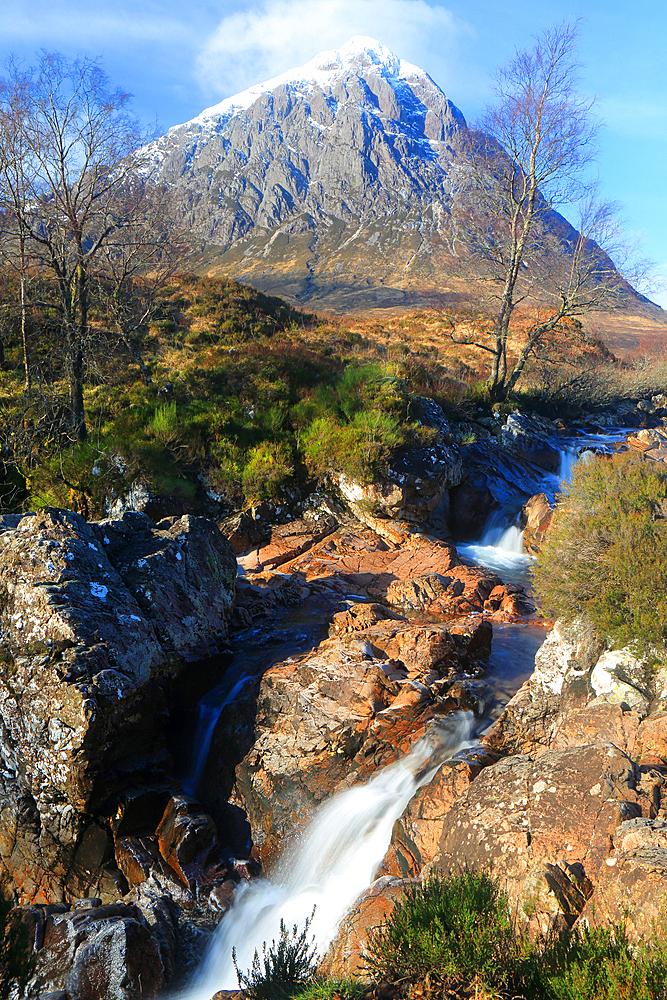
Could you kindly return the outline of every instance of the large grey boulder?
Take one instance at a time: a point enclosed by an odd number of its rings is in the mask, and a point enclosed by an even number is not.
[[[85,894],[92,886],[109,899],[124,887],[112,865],[106,878],[99,874],[112,856],[111,837],[135,821],[155,828],[174,786],[164,737],[173,686],[182,672],[197,660],[214,655],[226,635],[234,597],[236,561],[231,547],[212,521],[187,516],[154,524],[144,514],[128,513],[122,519],[89,524],[79,514],[49,508],[45,512],[0,520],[0,749],[2,768],[0,791],[0,872],[12,883],[21,902],[45,902]]]

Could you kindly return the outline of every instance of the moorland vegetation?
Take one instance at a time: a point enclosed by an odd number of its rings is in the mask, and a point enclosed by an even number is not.
[[[370,932],[365,977],[370,986],[354,980],[330,980],[318,974],[317,957],[308,940],[308,923],[304,929],[281,927],[280,938],[267,946],[247,973],[237,969],[239,981],[250,1000],[369,1000],[377,998],[473,998],[480,1000],[663,1000],[667,994],[667,944],[661,930],[650,944],[632,947],[621,925],[608,929],[575,928],[543,941],[530,941],[515,932],[511,911],[497,881],[486,871],[465,870],[444,876],[436,873],[423,882],[410,885],[385,920]]]
[[[464,330],[471,322],[468,310],[445,314],[434,310],[386,320],[317,318],[235,282],[191,276],[171,278],[154,297],[151,316],[127,338],[119,336],[105,296],[91,293],[83,396],[88,434],[79,441],[69,419],[68,356],[63,350],[57,295],[47,279],[39,281],[40,308],[34,308],[28,337],[32,371],[30,392],[25,390],[19,284],[5,273],[1,322],[3,353],[0,395],[4,509],[33,509],[49,505],[68,506],[93,517],[103,516],[107,499],[124,493],[139,478],[157,495],[174,498],[191,509],[205,509],[208,491],[232,507],[285,500],[333,469],[365,482],[382,478],[392,451],[430,443],[433,432],[417,423],[412,414],[415,398],[426,395],[439,403],[464,435],[470,418],[491,414],[493,405],[486,390],[487,371],[473,347],[454,346],[444,335],[453,322]],[[567,416],[596,405],[602,407],[629,396],[641,398],[664,387],[661,367],[621,364],[574,324],[550,341],[548,362],[536,357],[520,392],[513,394],[512,405]],[[554,370],[553,358],[563,357],[561,371]]]

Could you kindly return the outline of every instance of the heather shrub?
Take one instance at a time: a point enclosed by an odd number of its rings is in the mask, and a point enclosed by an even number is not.
[[[428,990],[441,995],[448,989],[474,981],[485,988],[497,988],[508,982],[518,961],[517,944],[506,899],[495,880],[486,872],[467,870],[462,873],[429,878],[423,885],[408,886],[404,899],[397,902],[385,923],[371,933],[369,967],[382,981],[390,983],[425,983]]]
[[[595,929],[591,931],[582,928],[556,939],[544,952],[534,952],[529,960],[530,972],[526,974],[524,985],[527,996],[540,1000],[663,1000],[667,995],[665,948],[663,943],[657,942],[651,947],[631,948],[622,926],[611,929]]]
[[[579,463],[557,506],[552,525],[534,571],[535,588],[542,610],[569,623],[581,620],[591,625],[602,640],[617,648],[628,646],[641,656],[660,656],[667,647],[667,471],[657,464],[633,455],[616,455],[611,457],[595,456]]]
[[[396,419],[376,411],[361,411],[356,414],[350,423],[344,424],[326,417],[314,420],[303,436],[302,442],[306,467],[314,475],[319,476],[330,470],[340,471],[363,483],[373,482],[386,471],[388,458],[393,450],[401,446],[405,439],[404,430]]]
[[[252,503],[279,497],[284,487],[293,474],[291,450],[285,442],[264,442],[251,450],[242,473],[242,485],[245,498]]]
[[[297,996],[314,980],[316,971],[316,951],[307,938],[314,911],[311,917],[306,919],[304,929],[299,932],[296,923],[290,932],[281,918],[279,940],[273,940],[269,946],[264,941],[261,960],[256,950],[251,968],[245,973],[238,968],[235,949],[232,954],[239,985],[250,1000],[285,1000]]]

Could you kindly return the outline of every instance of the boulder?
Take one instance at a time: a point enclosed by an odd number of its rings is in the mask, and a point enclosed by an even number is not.
[[[644,753],[662,758],[667,752],[663,683],[660,674],[653,675],[644,662],[637,659],[627,650],[606,650],[590,631],[580,625],[565,626],[557,622],[538,651],[533,674],[508,703],[498,721],[484,739],[489,747],[504,753],[526,752],[536,755],[549,748],[564,748],[607,738],[633,756]]]
[[[447,522],[448,490],[460,483],[464,475],[460,452],[451,442],[448,422],[440,407],[430,399],[415,399],[411,404],[411,415],[423,424],[437,431],[437,438],[430,447],[402,449],[392,454],[386,475],[381,483],[364,484],[355,481],[343,473],[332,473],[331,477],[351,511],[359,520],[383,537],[393,541],[399,540],[400,535],[415,529],[443,537],[448,535]]]
[[[581,625],[566,626],[557,621],[536,654],[534,672],[508,703],[497,722],[484,740],[489,747],[503,753],[526,753],[537,754],[553,745],[554,735],[564,711],[584,707],[595,695],[590,682],[591,672],[604,649],[591,633]]]
[[[290,833],[308,820],[318,803],[338,790],[368,779],[374,771],[406,752],[435,718],[459,708],[476,708],[481,694],[480,682],[469,675],[481,672],[490,647],[491,627],[480,619],[448,629],[443,626],[410,623],[384,618],[364,630],[348,632],[325,640],[311,652],[268,668],[249,700],[256,708],[248,721],[252,728],[252,746],[236,768],[235,801],[245,809],[264,859],[269,861]],[[214,736],[214,746],[229,746],[237,737],[228,717],[220,720]],[[208,788],[222,784],[212,763],[203,777]]]
[[[394,876],[405,877],[418,877],[426,865],[431,863],[438,852],[444,817],[482,769],[496,762],[499,757],[482,747],[477,747],[459,752],[453,760],[443,764],[428,783],[419,788],[394,826],[390,846],[383,860],[380,871]]]
[[[319,972],[327,978],[345,980],[353,979],[365,984],[373,983],[374,979],[372,971],[368,965],[368,944],[373,930],[379,927],[392,911],[396,902],[404,896],[406,886],[410,884],[410,880],[384,876],[376,879],[366,891],[359,897],[343,919],[334,939],[320,963]]]
[[[514,412],[509,415],[501,431],[501,440],[504,446],[512,451],[514,455],[526,462],[557,474],[560,466],[560,452],[551,441],[556,437],[557,429],[549,419],[532,414]]]
[[[521,514],[521,526],[524,532],[524,547],[526,552],[532,555],[537,555],[542,548],[553,518],[554,508],[545,493],[540,493],[530,498],[523,506]]]
[[[551,930],[572,926],[608,865],[614,832],[623,821],[652,812],[652,804],[638,787],[639,774],[631,759],[611,743],[597,743],[560,751],[547,751],[536,759],[523,755],[505,758],[483,769],[455,804],[446,812],[434,867],[446,872],[466,866],[488,869],[499,878],[520,923],[532,934],[548,934]]]
[[[46,917],[41,945],[38,951],[34,981],[41,995],[61,989],[69,1000],[147,1000],[156,996],[166,983],[159,942],[152,933],[140,909],[131,903],[118,903],[101,906],[98,900],[83,900],[80,906],[63,913],[52,913]]]
[[[622,822],[613,833],[614,852],[608,857],[589,901],[582,911],[580,921],[591,927],[609,928],[623,923],[630,942],[650,941],[658,930],[665,926],[665,880],[667,876],[667,824],[664,819],[638,818]]]
[[[590,683],[596,697],[609,704],[617,704],[623,708],[636,710],[642,717],[647,714],[652,695],[649,686],[646,667],[643,663],[631,654],[628,649],[605,651],[598,659],[591,673]]]
[[[105,898],[114,898],[128,888],[114,861],[111,832],[154,831],[174,784],[164,737],[172,694],[186,666],[192,689],[197,689],[197,671],[191,665],[205,658],[219,672],[215,657],[225,639],[234,596],[236,561],[231,548],[210,520],[186,516],[153,524],[144,514],[126,513],[122,519],[89,524],[79,515],[63,510],[50,509],[18,519],[0,518],[0,654],[0,753],[4,764],[0,788],[0,869],[24,903],[76,897],[98,889]]]

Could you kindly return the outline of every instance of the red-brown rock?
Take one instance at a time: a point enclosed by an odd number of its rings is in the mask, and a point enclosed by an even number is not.
[[[585,901],[585,893],[575,885],[578,893],[563,891],[562,877],[572,881],[568,866],[578,866],[579,877],[595,885],[612,849],[612,836],[619,823],[651,808],[637,789],[637,773],[632,761],[612,744],[603,743],[557,751],[547,751],[535,760],[525,756],[506,758],[483,770],[459,800],[446,813],[435,866],[446,871],[469,865],[476,868],[488,867],[500,880],[520,921],[533,933],[546,933],[554,926],[572,923]],[[559,874],[544,866],[559,867]]]
[[[354,904],[342,921],[335,938],[321,962],[319,972],[328,978],[339,979],[355,979],[363,983],[372,982],[374,977],[368,966],[368,946],[371,932],[380,926],[393,910],[395,903],[403,897],[410,880],[386,876],[376,879]]]

